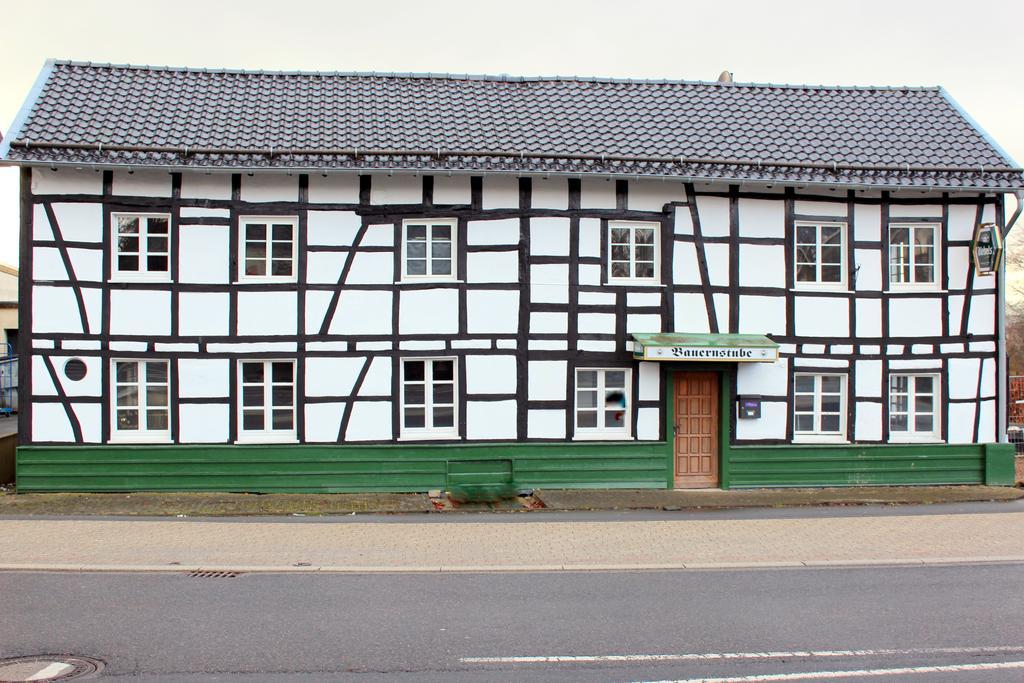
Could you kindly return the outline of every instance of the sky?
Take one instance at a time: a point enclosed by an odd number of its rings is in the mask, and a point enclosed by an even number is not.
[[[1018,163],[1024,161],[1024,89],[1019,78],[1024,59],[1017,44],[1024,6],[1020,0],[957,2],[947,0],[765,1],[524,0],[493,2],[482,0],[273,1],[183,0],[39,0],[5,5],[4,40],[0,42],[0,128],[5,136],[46,58],[102,62],[245,69],[567,75],[714,80],[727,69],[741,82],[861,85],[942,85]],[[17,169],[0,168],[0,261],[17,265]],[[1024,244],[1024,219],[1010,244]]]

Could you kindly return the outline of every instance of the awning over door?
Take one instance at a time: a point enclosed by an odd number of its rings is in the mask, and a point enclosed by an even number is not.
[[[634,347],[634,357],[641,360],[666,361],[731,362],[772,362],[777,361],[779,345],[766,336],[746,334],[633,333]]]

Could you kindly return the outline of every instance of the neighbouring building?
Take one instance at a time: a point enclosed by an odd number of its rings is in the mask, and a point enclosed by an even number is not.
[[[939,88],[823,87],[635,80],[339,73],[273,73],[48,62],[0,150],[3,163],[21,167],[21,439],[18,490],[422,491],[470,482],[542,487],[725,487],[933,483],[1013,483],[1012,449],[1007,443],[1002,301],[997,244],[1012,224],[1005,197],[1024,188],[1022,170]]]

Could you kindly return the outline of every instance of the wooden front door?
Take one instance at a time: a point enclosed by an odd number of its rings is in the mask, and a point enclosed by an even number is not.
[[[712,372],[683,372],[676,375],[675,388],[675,488],[715,488],[719,486],[719,462],[718,441],[719,419],[719,374]]]

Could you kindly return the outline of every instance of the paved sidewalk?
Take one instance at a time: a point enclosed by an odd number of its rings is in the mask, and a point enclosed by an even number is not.
[[[1024,512],[903,516],[902,515],[738,520],[445,522],[439,515],[437,522],[342,523],[164,520],[0,520],[0,569],[31,568],[65,570],[144,570],[227,569],[248,571],[417,571],[644,569],[911,562],[1024,561]]]

